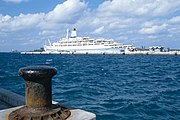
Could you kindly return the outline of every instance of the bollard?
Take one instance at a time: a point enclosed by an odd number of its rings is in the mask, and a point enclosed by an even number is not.
[[[57,74],[57,70],[55,68],[47,66],[33,66],[29,67],[22,68],[19,70],[19,74],[25,81],[25,86],[26,102],[26,106],[23,107],[10,113],[8,119],[11,120],[63,120],[67,119],[70,115],[70,111],[66,108],[59,105],[53,105],[52,102],[52,77]]]
[[[23,68],[19,70],[19,75],[22,76],[25,81],[26,97],[26,106],[29,107],[37,108],[44,107],[51,107],[52,103],[52,78],[57,72],[55,68],[48,67],[44,67],[40,66],[42,67],[33,67]]]

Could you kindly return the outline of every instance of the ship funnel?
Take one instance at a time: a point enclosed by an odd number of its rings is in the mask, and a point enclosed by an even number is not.
[[[75,27],[71,32],[71,38],[76,38],[77,37],[77,33]]]

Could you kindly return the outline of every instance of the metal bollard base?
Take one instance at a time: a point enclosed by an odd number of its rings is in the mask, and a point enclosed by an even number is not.
[[[59,105],[52,105],[51,108],[29,108],[26,106],[21,108],[14,111],[9,114],[8,120],[66,120],[71,114],[70,110],[66,108]]]

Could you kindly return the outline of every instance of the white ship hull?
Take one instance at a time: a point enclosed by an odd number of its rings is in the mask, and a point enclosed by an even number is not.
[[[50,52],[55,51],[69,51],[73,52],[78,51],[121,51],[125,49],[121,47],[122,48],[118,47],[113,47],[101,45],[96,45],[82,46],[63,46],[59,47],[51,46],[44,45],[45,52],[46,51],[52,51]]]

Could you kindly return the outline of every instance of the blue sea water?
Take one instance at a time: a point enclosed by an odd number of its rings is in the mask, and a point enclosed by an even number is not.
[[[24,55],[12,53],[0,53],[0,87],[10,90],[19,94],[24,95],[24,82],[22,78],[18,76],[18,70],[22,67],[34,65],[47,65],[55,67],[58,69],[58,74],[53,77],[53,100],[54,100],[71,107],[83,109],[95,113],[97,116],[97,120],[180,120],[180,56],[158,56],[126,55]]]

